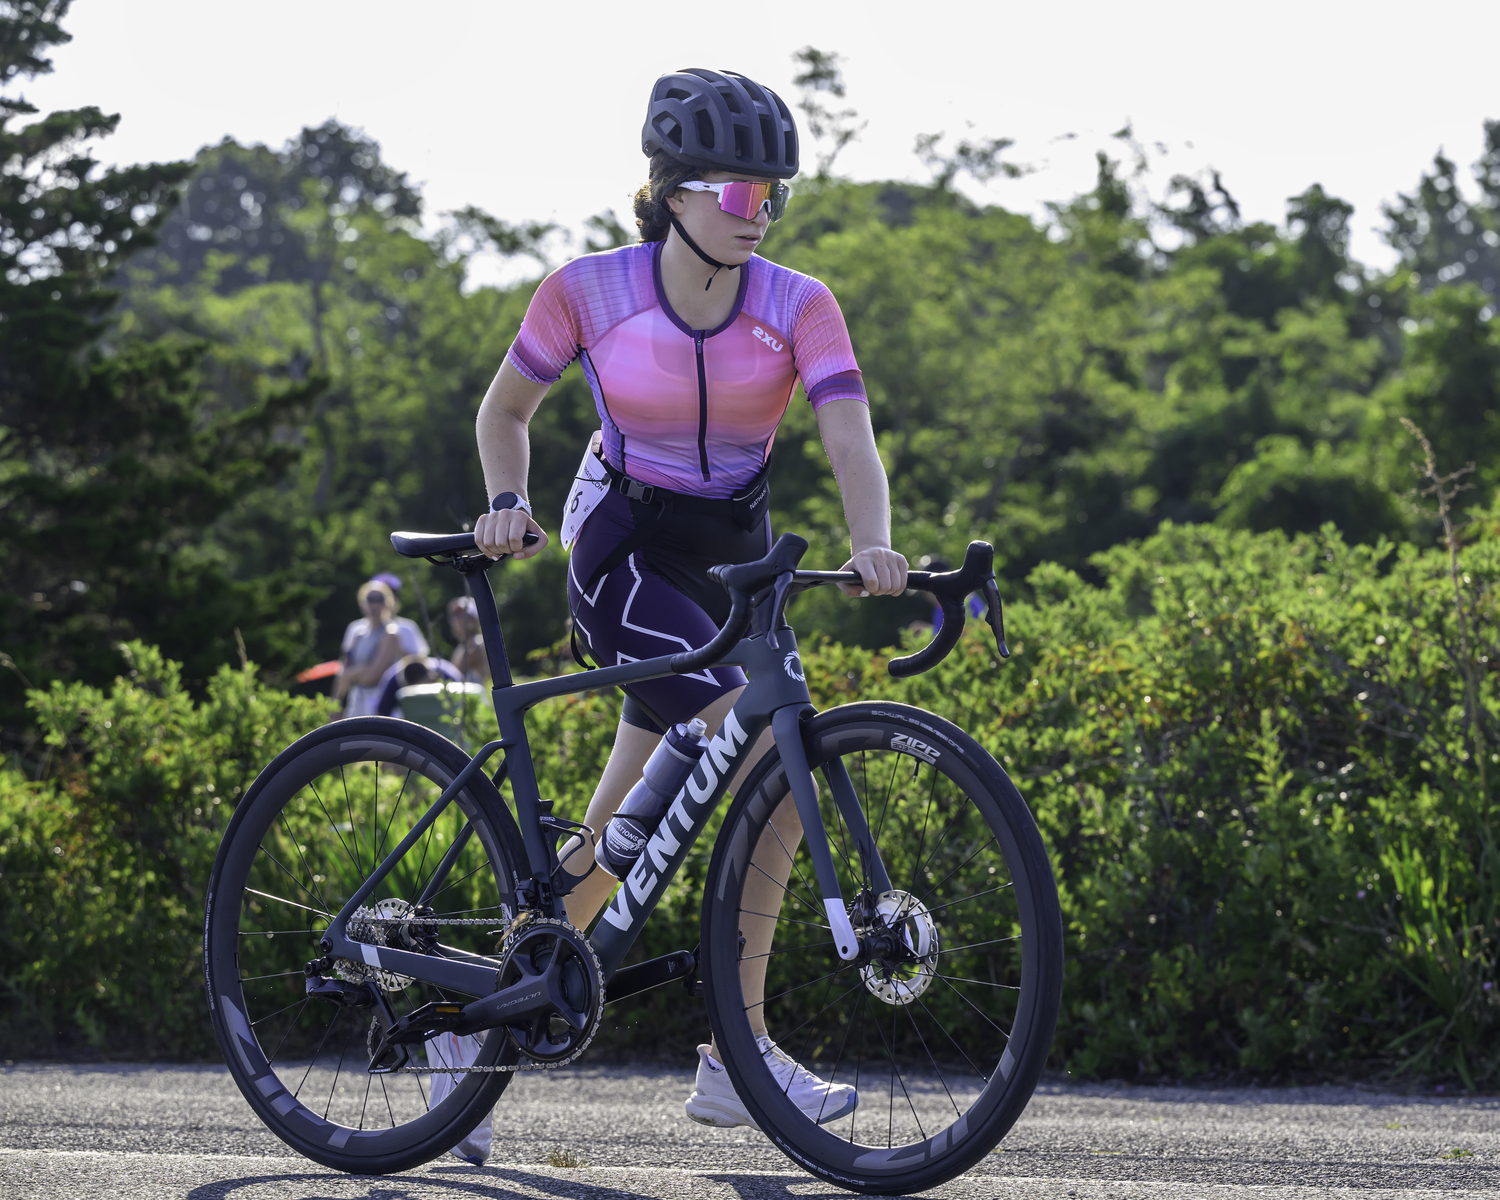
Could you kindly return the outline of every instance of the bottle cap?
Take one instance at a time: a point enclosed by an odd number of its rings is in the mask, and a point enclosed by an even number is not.
[[[695,738],[701,738],[705,736],[707,728],[706,723],[700,718],[694,718],[686,726],[688,734]]]

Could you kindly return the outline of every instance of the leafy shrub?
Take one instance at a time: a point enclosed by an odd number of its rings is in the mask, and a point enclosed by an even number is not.
[[[1054,1063],[1081,1075],[1189,1077],[1206,1072],[1403,1072],[1457,1076],[1473,1087],[1500,1081],[1500,858],[1495,845],[1499,639],[1500,521],[1494,513],[1479,523],[1452,579],[1446,552],[1345,545],[1332,528],[1296,537],[1170,525],[1150,540],[1096,556],[1099,586],[1052,565],[1032,573],[1033,601],[1010,606],[1012,660],[999,666],[987,631],[971,630],[945,664],[913,681],[892,681],[879,654],[806,638],[804,661],[816,704],[890,698],[929,707],[972,731],[1017,780],[1053,853],[1065,916],[1069,963]],[[257,684],[251,670],[222,670],[199,706],[183,695],[174,666],[143,646],[130,647],[135,672],[107,693],[78,685],[31,693],[31,704],[56,759],[42,782],[0,772],[0,940],[6,1044],[34,1051],[72,1042],[169,1055],[211,1052],[197,969],[203,883],[231,804],[274,752],[317,719],[316,707]],[[537,707],[529,721],[539,780],[562,814],[581,816],[612,743],[618,706],[611,694],[583,694]],[[600,1048],[659,1055],[702,1033],[703,1010],[671,987],[610,1009]],[[637,956],[694,946],[712,828],[669,891]],[[490,735],[494,716],[480,708],[468,721],[471,740]],[[1465,610],[1468,656],[1460,648],[1455,600]]]

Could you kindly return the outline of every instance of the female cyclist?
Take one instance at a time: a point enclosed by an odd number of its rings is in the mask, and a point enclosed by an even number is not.
[[[771,547],[766,476],[774,435],[799,379],[814,413],[843,500],[852,551],[848,564],[864,581],[846,594],[899,594],[906,586],[907,561],[891,547],[887,479],[875,445],[863,384],[840,308],[824,284],[755,255],[771,222],[781,216],[798,163],[798,134],[789,109],[773,92],[738,74],[690,69],[659,78],[651,94],[642,140],[650,177],[634,199],[641,243],[576,259],[544,279],[479,411],[476,434],[492,508],[476,522],[476,542],[485,553],[525,558],[541,552],[549,540],[527,504],[528,420],[571,360],[581,359],[603,428],[583,469],[605,483],[571,545],[569,601],[578,639],[596,664],[610,665],[703,646],[728,614],[728,596],[705,575],[708,566],[760,559]],[[655,680],[627,687],[617,739],[584,821],[599,831],[619,806],[667,727],[699,716],[715,731],[746,684],[739,668],[721,667],[702,673]],[[832,1120],[859,1103],[853,1088],[824,1082],[782,1053],[762,1027],[761,1046],[773,1070],[812,1119]],[[711,1044],[699,1047],[699,1072],[686,1113],[703,1124],[752,1124]],[[776,913],[792,863],[786,852],[762,843],[764,907],[746,890],[747,909]],[[600,868],[567,896],[568,920],[584,929],[617,883]],[[775,922],[746,923],[745,995],[761,990]],[[794,849],[802,835],[794,804],[788,799],[772,819],[782,845]],[[580,846],[564,864],[576,876],[592,865],[593,845]],[[753,764],[770,745],[769,732],[742,762]]]

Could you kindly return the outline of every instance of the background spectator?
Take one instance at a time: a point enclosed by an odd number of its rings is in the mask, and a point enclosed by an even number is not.
[[[408,687],[448,680],[462,683],[462,676],[458,669],[449,662],[434,656],[425,657],[412,655],[401,659],[390,667],[381,678],[375,709],[376,715],[403,717],[397,693]]]
[[[399,628],[393,619],[395,606],[391,591],[382,581],[370,580],[359,588],[357,598],[363,617],[352,622],[347,627],[342,642],[340,660],[342,668],[333,685],[333,700],[343,702],[342,717],[374,715],[379,693],[379,684],[386,671],[402,657],[403,646]],[[427,645],[422,640],[420,653],[426,653]]]
[[[464,596],[451,600],[447,606],[447,615],[451,634],[458,645],[448,661],[461,673],[462,679],[469,682],[484,682],[490,678],[489,664],[478,622],[476,605],[472,597]]]
[[[401,577],[389,572],[383,572],[372,577],[371,582],[384,584],[388,590],[391,600],[390,618],[397,628],[403,655],[427,656],[430,652],[430,647],[420,628],[412,619],[398,616],[400,607],[399,596],[402,586]]]

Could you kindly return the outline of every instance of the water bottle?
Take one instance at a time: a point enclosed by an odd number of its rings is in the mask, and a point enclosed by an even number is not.
[[[696,718],[689,723],[676,725],[668,731],[645,765],[642,779],[632,788],[597,842],[595,857],[599,866],[617,878],[624,878],[645,848],[647,842],[708,747],[705,722]]]

